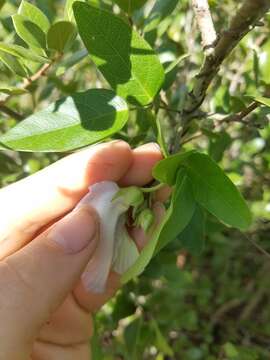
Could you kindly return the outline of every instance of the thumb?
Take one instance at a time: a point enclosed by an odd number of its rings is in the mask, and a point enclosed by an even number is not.
[[[1,290],[0,301],[0,315],[1,321],[0,334],[0,347],[2,351],[5,344],[1,344],[2,340],[7,338],[9,342],[6,346],[13,350],[17,347],[20,351],[33,341],[37,335],[41,326],[49,319],[51,315],[64,300],[68,294],[72,290],[95,250],[98,236],[98,219],[94,211],[85,206],[69,214],[51,227],[21,250],[10,256],[0,263],[0,286]],[[10,354],[4,358],[17,358]]]

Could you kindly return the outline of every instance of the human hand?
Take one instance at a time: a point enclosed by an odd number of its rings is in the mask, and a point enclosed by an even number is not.
[[[98,310],[116,291],[120,285],[119,276],[111,271],[104,294],[92,294],[86,291],[80,279],[82,273],[95,249],[98,239],[98,219],[95,213],[84,209],[68,214],[87,192],[90,185],[103,180],[117,181],[122,186],[136,185],[141,186],[151,181],[151,170],[155,163],[161,159],[161,152],[155,144],[144,145],[132,151],[126,143],[120,140],[92,147],[64,158],[47,168],[0,191],[0,304],[0,360],[38,360],[64,360],[75,359],[82,360],[90,358],[89,340],[92,334],[92,320],[89,314]],[[142,230],[136,229],[133,235],[140,250],[147,240]],[[163,210],[160,202],[155,205],[156,222],[162,216]]]

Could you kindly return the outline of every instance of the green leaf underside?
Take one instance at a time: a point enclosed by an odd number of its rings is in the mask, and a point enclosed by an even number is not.
[[[147,42],[122,19],[107,11],[99,9],[81,2],[75,2],[73,7],[75,17],[80,35],[85,45],[89,52],[91,58],[98,67],[105,78],[116,92],[121,96],[128,100],[130,103],[144,105],[151,103],[161,87],[164,79],[164,71],[156,54]]]
[[[12,16],[13,22],[16,32],[20,37],[26,43],[31,47],[40,51],[42,49],[46,49],[46,35],[42,29],[36,24],[27,18],[19,14],[16,14]]]
[[[264,106],[270,107],[270,98],[260,96],[256,96],[255,98],[254,96],[254,100],[261,104],[266,105]]]
[[[155,252],[159,251],[164,245],[176,237],[185,227],[191,218],[195,207],[194,201],[192,197],[192,191],[190,191],[190,185],[184,171],[180,171],[178,176],[175,190],[171,205],[159,226],[154,231],[150,240],[142,251],[138,259],[132,267],[122,276],[121,281],[125,283],[142,273],[152,258]],[[177,222],[176,228],[171,228],[172,224],[176,224]],[[181,214],[179,219],[179,213]]]
[[[161,161],[154,167],[153,172],[153,177],[161,182],[161,183],[165,183],[171,186],[175,184],[177,173],[179,171],[179,167],[183,164],[184,160],[190,156],[190,155],[195,152],[193,150],[184,153],[180,153],[175,155],[173,155]]]
[[[28,2],[23,0],[19,8],[18,13],[19,14],[27,18],[33,23],[40,27],[45,33],[47,32],[50,26],[50,23],[48,19],[44,13],[38,8],[32,4]]]
[[[137,10],[143,6],[146,2],[148,0],[114,0],[114,1],[121,9],[130,14],[131,14],[136,10]]]
[[[68,21],[58,21],[50,27],[50,28],[47,35],[47,42],[48,48],[61,52],[62,52],[71,44],[73,40],[75,40],[77,34],[76,29],[73,23]]]
[[[173,12],[179,1],[180,0],[157,0],[154,5],[149,15],[146,20],[145,25],[144,32],[148,32],[153,30],[157,27],[159,23],[171,13]]]
[[[184,165],[186,168],[192,184],[195,199],[211,213],[226,224],[243,230],[248,228],[251,223],[251,214],[241,194],[232,182],[218,165],[207,155],[199,153],[192,153],[186,160]]]
[[[179,236],[179,240],[180,240],[184,248],[189,251],[194,256],[200,255],[203,250],[205,242],[205,214],[202,208],[197,204],[191,220]]]
[[[64,18],[68,20],[69,21],[74,21],[73,8],[72,9],[73,5],[73,3],[77,0],[66,0],[65,8],[64,13]]]
[[[228,133],[224,131],[220,131],[219,133],[215,134],[213,134],[212,138],[210,138],[209,150],[209,154],[212,158],[213,160],[217,162],[221,161],[222,158],[224,154],[224,152],[229,146],[232,142],[232,140]]]
[[[194,195],[196,200],[211,213],[227,225],[233,226],[243,230],[248,228],[251,223],[251,214],[241,194],[232,182],[218,165],[207,155],[193,151],[174,155],[157,164],[153,171],[153,176],[160,181],[172,185],[175,183],[176,175],[180,166],[185,167],[192,184]]]
[[[27,93],[29,92],[26,89],[13,87],[9,87],[1,88],[0,86],[0,93],[4,93],[10,95],[21,95]]]
[[[167,66],[165,70],[165,74],[167,74],[174,70],[182,61],[188,57],[189,57],[189,54],[183,54],[173,61]]]
[[[61,99],[44,110],[37,113],[24,120],[0,138],[1,143],[11,149],[23,151],[59,152],[71,150],[95,143],[104,139],[119,131],[125,124],[128,118],[128,109],[125,101],[110,90],[93,89],[85,92],[75,94],[74,96]]]
[[[162,86],[162,89],[166,91],[167,90],[169,89],[176,79],[178,71],[179,64],[190,55],[186,54],[184,54],[182,55],[170,63],[169,65],[165,66],[165,64],[163,64],[165,67],[165,78],[164,82]]]
[[[0,51],[2,51],[9,54],[14,56],[17,57],[29,60],[34,62],[43,63],[47,63],[49,60],[44,57],[37,55],[33,53],[27,49],[21,46],[13,44],[10,44],[0,43]]]
[[[7,53],[3,52],[0,49],[0,61],[2,61],[12,72],[21,77],[27,77],[27,72],[25,68],[17,58]]]
[[[1,9],[4,5],[6,1],[7,0],[0,0],[0,11]]]
[[[157,137],[157,141],[159,145],[161,148],[163,156],[166,158],[169,156],[169,152],[167,146],[164,136],[164,132],[162,128],[161,122],[159,118],[156,119],[157,130],[158,132]]]
[[[169,210],[169,218],[161,232],[159,237],[158,242],[155,253],[159,251],[171,241],[173,240],[180,234],[190,221],[192,217],[195,210],[196,204],[193,194],[192,190],[192,186],[185,169],[181,168],[178,172],[176,182],[175,189]]]

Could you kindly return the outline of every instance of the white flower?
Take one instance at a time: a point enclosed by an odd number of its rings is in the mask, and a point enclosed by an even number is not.
[[[96,250],[82,277],[82,280],[87,290],[97,293],[103,293],[109,273],[112,267],[118,274],[123,274],[129,267],[133,265],[139,255],[136,245],[129,236],[125,225],[126,219],[126,213],[130,205],[125,197],[118,195],[120,189],[116,183],[109,181],[104,181],[91,186],[89,194],[84,197],[79,203],[76,208],[83,206],[89,206],[95,210],[99,216],[100,224],[100,236],[98,245]]]

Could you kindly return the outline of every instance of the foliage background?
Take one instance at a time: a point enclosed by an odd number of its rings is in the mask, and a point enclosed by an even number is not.
[[[270,351],[269,258],[254,246],[254,241],[266,251],[270,251],[269,239],[270,227],[270,145],[269,108],[261,107],[241,122],[219,123],[223,115],[236,113],[242,109],[247,100],[244,96],[258,91],[270,95],[270,42],[269,35],[270,15],[267,15],[262,26],[257,27],[245,37],[223,65],[209,92],[202,110],[208,115],[194,120],[188,133],[182,141],[185,149],[196,148],[207,152],[216,160],[239,187],[247,200],[254,216],[253,228],[246,234],[225,227],[213,218],[207,218],[205,244],[201,254],[193,254],[183,248],[181,239],[176,240],[154,258],[140,279],[126,285],[110,303],[105,306],[96,318],[97,334],[93,340],[94,359],[183,359],[187,360],[242,359],[246,360],[269,359]],[[163,63],[170,62],[185,54],[189,54],[171,74],[174,83],[164,94],[171,110],[159,110],[159,117],[165,130],[165,136],[168,141],[174,136],[174,127],[179,115],[172,110],[180,108],[184,94],[191,86],[202,60],[201,41],[189,0],[177,1],[153,30],[146,33],[145,37],[155,48]],[[62,96],[88,88],[109,87],[102,77],[86,56],[72,67],[68,61],[72,55],[80,53],[82,45],[78,38],[61,62],[52,68],[46,76],[31,84],[28,94],[11,97],[8,106],[26,117]],[[0,154],[0,184],[5,186],[46,166],[64,155],[19,153],[6,151]],[[148,112],[133,111],[128,126],[117,136],[126,140],[133,146],[155,140],[155,135],[151,128],[151,118]],[[0,40],[8,43],[21,42],[15,35],[10,15],[17,11],[19,1],[7,0],[0,12]],[[238,2],[231,0],[220,2],[212,0],[210,4],[217,31],[225,29],[231,16],[235,11]],[[38,0],[34,2],[52,20],[63,17],[64,1]],[[17,85],[21,81],[0,62],[0,87]],[[149,0],[144,8],[135,13],[132,21],[142,31],[153,2]],[[4,133],[19,121],[0,112],[0,131]],[[112,1],[104,1],[102,6],[112,8]],[[119,8],[114,5],[114,11],[119,12]],[[57,75],[57,68],[63,75]]]

